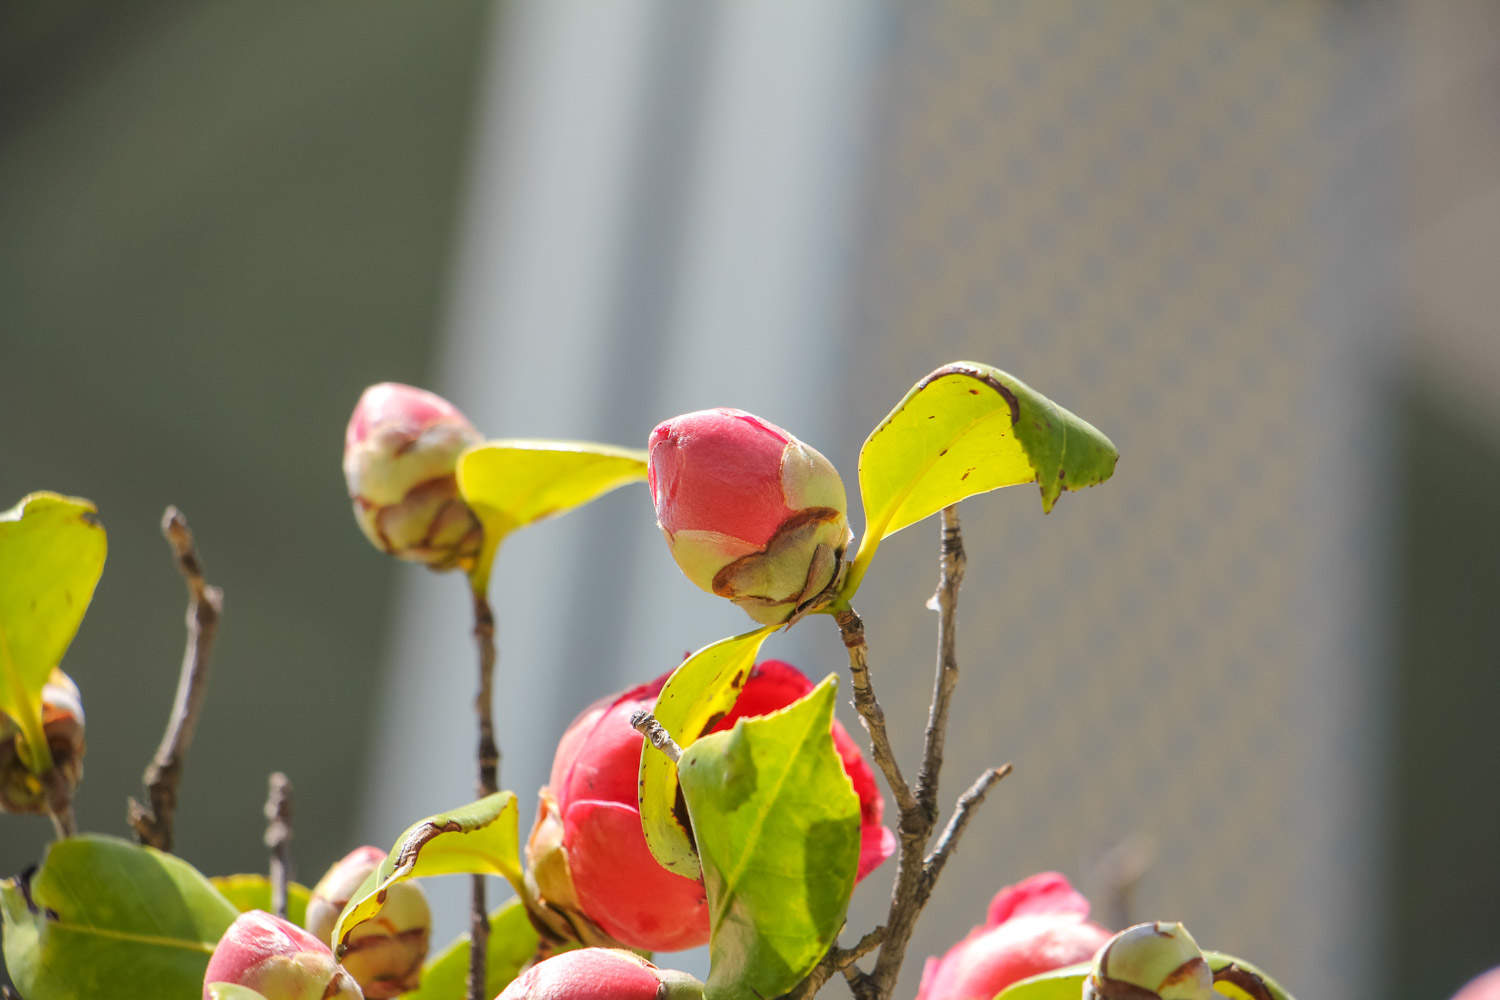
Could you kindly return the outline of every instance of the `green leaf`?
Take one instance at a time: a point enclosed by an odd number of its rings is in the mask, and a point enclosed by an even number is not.
[[[176,857],[115,838],[87,834],[52,843],[39,870],[28,880],[21,876],[0,883],[0,910],[4,923],[3,947],[7,970],[23,996],[56,1000],[137,1000],[201,996],[205,971],[216,943],[239,913],[200,873]]]
[[[882,539],[967,497],[1007,486],[1037,481],[1044,511],[1050,511],[1063,489],[1075,490],[1102,482],[1111,475],[1119,454],[1111,441],[1097,429],[1002,370],[972,362],[957,362],[941,367],[918,382],[871,433],[860,450],[859,473],[867,526],[842,594],[852,596]]]
[[[51,759],[41,726],[41,694],[51,670],[59,665],[80,624],[102,572],[107,547],[105,535],[92,502],[39,491],[23,498],[15,507],[0,513],[0,711],[14,719],[24,738],[20,753],[29,768],[40,775],[51,767]]]
[[[503,876],[519,894],[524,893],[524,877],[519,858],[518,809],[514,793],[501,791],[456,809],[421,820],[405,830],[389,854],[357,890],[341,914],[332,934],[336,954],[342,956],[352,930],[378,913],[390,885],[407,879],[447,874],[482,874]]]
[[[266,876],[257,874],[236,874],[227,876],[217,876],[210,879],[214,887],[242,913],[251,910],[272,911],[270,882]],[[310,888],[292,881],[288,886],[288,920],[299,927],[306,927],[306,911],[310,896]]]
[[[1292,996],[1277,982],[1254,965],[1244,960],[1221,952],[1205,950],[1203,954],[1215,974],[1215,991],[1235,1000],[1260,1000],[1256,993],[1243,988],[1247,985],[1253,987],[1257,979],[1265,988],[1265,992],[1274,1000],[1295,1000]]]
[[[520,899],[512,899],[509,903],[490,912],[490,933],[486,951],[487,958],[485,996],[494,997],[510,983],[536,954],[539,940]],[[470,939],[465,933],[440,953],[430,958],[424,966],[419,987],[416,991],[404,995],[405,1000],[461,1000],[465,995],[468,970]]]
[[[830,737],[837,678],[832,674],[801,700],[771,715],[737,722],[731,731],[707,735],[684,751],[678,768],[701,858],[712,930],[706,1000],[753,1000],[786,994],[810,972],[833,942],[844,921],[857,870],[860,845],[860,803]]]
[[[675,670],[659,694],[653,715],[679,745],[685,748],[734,707],[764,640],[779,626],[768,626],[718,641],[694,653]],[[638,802],[646,841],[656,860],[671,871],[689,878],[699,878],[700,870],[686,816],[678,814],[678,767],[664,754],[651,750],[642,753]]]
[[[1079,1000],[1084,981],[1092,970],[1092,962],[1083,962],[1050,971],[1018,981],[1001,991],[994,1000]]]
[[[647,478],[646,452],[588,442],[511,439],[492,441],[468,449],[457,461],[456,478],[462,498],[477,513],[484,530],[483,548],[473,576],[481,585],[487,580],[496,550],[508,534],[531,523],[565,513],[623,485]]]
[[[1252,964],[1225,953],[1205,950],[1202,954],[1216,975],[1215,992],[1235,1000],[1263,1000],[1258,994],[1242,988],[1244,984],[1253,984],[1257,978],[1266,988],[1266,994],[1273,1000],[1295,1000],[1277,982]],[[1092,962],[1082,962],[1025,979],[1011,985],[1001,992],[995,1000],[1078,1000],[1084,981],[1092,970]]]
[[[217,982],[207,985],[210,1000],[266,1000],[264,995],[250,988],[237,984],[225,982]]]

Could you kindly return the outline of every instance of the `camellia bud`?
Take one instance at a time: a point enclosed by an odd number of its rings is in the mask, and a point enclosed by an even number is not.
[[[42,692],[42,725],[55,770],[69,790],[75,789],[82,779],[85,748],[84,728],[85,722],[80,692],[72,680],[59,669],[54,667]],[[16,813],[45,813],[48,807],[46,786],[38,776],[31,773],[20,757],[18,742],[21,738],[18,728],[12,719],[0,712],[0,811]]]
[[[558,745],[548,786],[541,790],[538,816],[526,849],[530,873],[546,906],[586,918],[585,927],[596,927],[621,944],[654,951],[674,951],[707,943],[711,931],[705,891],[701,881],[680,876],[658,865],[642,834],[637,785],[643,738],[629,723],[637,709],[651,709],[669,674],[654,681],[593,704],[572,723]],[[894,851],[896,837],[880,823],[884,804],[871,770],[845,729],[835,720],[830,735],[861,804],[861,851],[857,878],[863,878]],[[755,665],[732,711],[708,731],[728,730],[740,719],[780,710],[810,692],[814,685],[793,666],[776,660]]]
[[[475,515],[459,496],[455,475],[456,459],[464,450],[482,440],[480,434],[454,405],[433,393],[398,383],[381,383],[368,387],[359,399],[346,430],[343,469],[357,522],[367,537],[382,551],[406,560],[424,563],[434,570],[469,569],[477,559],[483,531]]]
[[[741,606],[757,623],[778,624],[819,606],[834,594],[845,573],[844,553],[851,539],[844,486],[836,470],[824,456],[777,426],[743,411],[720,408],[686,414],[658,424],[649,437],[648,481],[658,520],[675,561],[692,582]]]
[[[1213,973],[1196,942],[1181,923],[1154,922],[1135,925],[1117,934],[1098,955],[1083,990],[1083,1000],[1143,1000],[1149,996],[1165,1000],[1211,1000],[1219,995],[1213,989]]]
[[[704,984],[686,973],[660,968],[634,953],[618,949],[592,947],[567,952],[542,961],[511,982],[495,1000],[671,1000],[703,1000]]]
[[[384,1000],[418,988],[422,963],[429,950],[432,917],[424,889],[416,882],[411,880],[394,883],[387,889],[385,901],[372,918],[356,927],[350,935],[341,962],[371,1000]],[[355,849],[330,868],[312,890],[305,921],[309,932],[332,947],[332,934],[339,915],[368,876],[386,857],[386,852],[372,845]]]
[[[1043,872],[1001,890],[991,902],[985,924],[976,928],[941,958],[929,958],[924,967],[916,1000],[989,1000],[1016,981],[1091,958],[1111,936],[1109,931],[1086,920],[1090,903],[1057,872]]]
[[[210,960],[205,974],[203,1000],[212,1000],[211,986],[221,983],[235,984],[258,992],[268,1000],[362,1000],[363,996],[354,978],[338,964],[329,947],[307,932],[285,920],[264,911],[253,910],[241,914],[222,936]]]

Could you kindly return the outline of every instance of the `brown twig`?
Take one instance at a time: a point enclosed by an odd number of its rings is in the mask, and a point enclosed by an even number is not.
[[[674,764],[678,762],[682,754],[681,748],[651,712],[645,709],[640,709],[633,713],[630,719],[631,724],[652,746],[670,759]]]
[[[495,793],[498,789],[499,750],[494,736],[493,713],[493,677],[497,656],[494,615],[487,598],[485,583],[471,578],[474,620],[473,634],[477,645],[479,678],[475,707],[479,727],[478,756],[478,790],[481,797]],[[470,946],[467,991],[468,1000],[485,1000],[486,958],[489,930],[484,875],[472,875],[470,922]]]
[[[206,693],[211,653],[223,605],[222,589],[206,584],[186,519],[176,507],[166,508],[160,529],[171,547],[188,590],[187,637],[174,704],[165,734],[143,777],[150,804],[146,806],[131,797],[128,804],[128,819],[140,843],[170,852],[173,841],[173,825],[184,756],[190,746]]]
[[[833,975],[840,973],[858,972],[852,964],[879,945],[884,937],[885,931],[883,927],[877,927],[864,935],[853,947],[847,949],[841,948],[835,942],[813,970],[792,992],[786,995],[786,1000],[810,1000]]]
[[[938,812],[939,777],[943,759],[949,708],[958,677],[958,665],[956,653],[956,613],[958,592],[964,576],[966,563],[956,505],[949,505],[941,513],[939,578],[937,588],[927,607],[939,612],[938,654],[928,720],[924,736],[924,753],[916,784],[916,800],[924,815],[935,822]]]
[[[292,787],[288,777],[283,772],[273,772],[269,777],[269,789],[264,811],[268,824],[264,836],[264,844],[270,851],[269,873],[270,883],[270,901],[272,913],[286,919],[288,904],[288,885],[291,877],[290,842],[292,835],[291,819],[292,815],[291,797]]]
[[[940,612],[937,665],[920,769],[915,794],[902,776],[886,732],[884,715],[871,685],[863,622],[850,606],[834,613],[849,655],[855,706],[871,738],[872,753],[894,796],[898,810],[899,848],[891,900],[873,972],[864,972],[851,959],[840,968],[857,1000],[887,1000],[893,992],[915,922],[974,811],[992,785],[1010,771],[1010,765],[986,771],[960,799],[931,856],[923,855],[938,819],[937,796],[949,709],[958,674],[955,637],[957,596],[964,572],[965,556],[955,507],[943,510],[939,586],[930,605]],[[810,997],[823,982],[815,982],[798,997]],[[823,962],[813,972],[821,975]]]
[[[41,778],[46,795],[47,810],[58,839],[64,839],[73,836],[76,832],[76,823],[72,803],[73,787],[60,767],[55,764]]]

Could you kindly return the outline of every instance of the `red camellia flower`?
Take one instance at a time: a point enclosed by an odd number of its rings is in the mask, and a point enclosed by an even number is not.
[[[656,862],[644,839],[638,805],[638,771],[643,739],[628,721],[637,709],[651,709],[669,674],[594,704],[574,720],[558,745],[548,786],[541,790],[538,816],[527,847],[528,860],[542,897],[553,906],[582,915],[614,939],[629,946],[656,951],[680,950],[707,942],[710,928],[703,883],[671,873]],[[895,836],[880,823],[884,805],[871,770],[845,729],[835,720],[831,737],[861,803],[861,854],[857,878],[862,878],[894,852]],[[708,731],[728,730],[738,720],[782,709],[811,691],[814,685],[794,667],[781,661],[764,661],[754,668],[732,712]]]
[[[1089,959],[1112,937],[1109,931],[1086,920],[1090,903],[1057,872],[1044,872],[1001,890],[991,902],[985,925],[976,928],[942,957],[927,959],[916,1000],[989,1000],[1006,987],[1021,979]]]
[[[363,1000],[363,996],[354,979],[336,961],[329,947],[307,932],[285,920],[263,911],[253,910],[241,914],[221,937],[206,969],[203,996],[204,1000],[212,1000],[214,984],[229,983],[255,990],[269,1000]]]
[[[647,1000],[702,1000],[704,985],[690,975],[674,970],[663,970],[638,955],[624,950],[594,947],[562,953],[538,963],[509,984],[495,1000]]]
[[[474,514],[459,496],[454,472],[459,454],[482,438],[461,412],[445,399],[424,390],[397,383],[381,383],[368,387],[359,399],[347,427],[343,463],[347,486],[359,527],[378,549],[399,558],[423,563],[435,570],[472,567],[479,550],[483,532]]]
[[[720,408],[686,414],[658,424],[649,437],[648,483],[659,522],[673,556],[685,575],[699,587],[732,600],[760,624],[778,624],[813,608],[830,596],[845,574],[844,553],[852,537],[847,522],[845,490],[837,472],[824,456],[777,426],[743,411]]]

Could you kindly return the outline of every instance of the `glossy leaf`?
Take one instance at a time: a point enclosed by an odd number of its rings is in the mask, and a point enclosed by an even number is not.
[[[658,721],[683,749],[732,709],[766,638],[778,626],[769,626],[718,641],[698,651],[680,664],[663,687],[653,711]],[[658,863],[687,878],[699,878],[699,865],[686,818],[678,813],[678,766],[663,754],[652,750],[642,753],[638,802],[646,841]]]
[[[1202,954],[1216,975],[1215,992],[1234,1000],[1264,1000],[1253,989],[1254,979],[1265,987],[1265,995],[1274,1000],[1295,1000],[1278,983],[1252,964],[1225,953],[1205,950]],[[995,1000],[1078,1000],[1085,980],[1092,970],[1092,962],[1083,962],[1038,975],[1015,983],[1001,992]],[[1252,984],[1252,992],[1241,987],[1246,983]],[[1240,973],[1248,973],[1248,979]]]
[[[257,874],[237,874],[226,876],[217,876],[210,879],[214,887],[242,913],[251,910],[272,912],[270,882],[266,876]],[[310,896],[310,889],[299,883],[291,882],[288,886],[288,908],[287,919],[296,926],[306,928],[306,911]]]
[[[205,971],[217,942],[239,913],[197,870],[173,856],[115,838],[91,835],[64,839],[51,845],[39,870],[28,881],[20,877],[0,882],[0,908],[4,921],[3,945],[7,970],[23,996],[61,998],[109,997],[113,1000],[154,1000],[169,996],[189,997],[201,995]]]
[[[539,941],[520,899],[512,899],[509,903],[490,912],[490,933],[486,951],[487,958],[485,996],[494,997],[506,987],[535,955]],[[459,1000],[466,995],[470,939],[465,933],[425,964],[418,990],[402,995],[408,1000]]]
[[[41,774],[52,765],[41,723],[41,692],[53,668],[59,665],[83,618],[103,569],[108,543],[91,502],[40,491],[26,496],[15,507],[0,513],[0,711],[14,719],[23,736],[22,758],[31,770]]]
[[[478,581],[486,581],[496,550],[507,535],[523,526],[567,512],[621,486],[647,478],[646,452],[589,442],[512,439],[491,441],[466,450],[457,461],[456,476],[461,496],[479,517],[484,529],[484,545],[474,576]]]
[[[804,698],[771,715],[739,721],[731,730],[707,735],[685,750],[678,768],[700,855],[712,930],[706,1000],[753,1000],[787,994],[820,960],[842,927],[855,880],[860,850],[860,805],[830,736],[837,679],[831,674]]]
[[[407,879],[447,874],[482,874],[503,876],[519,894],[524,892],[524,877],[519,858],[518,809],[515,794],[504,790],[461,807],[425,819],[407,828],[386,858],[352,896],[334,928],[335,954],[342,956],[352,930],[378,913],[390,885]]]
[[[1092,486],[1110,477],[1119,454],[1111,441],[1096,428],[1005,372],[975,362],[957,362],[941,367],[918,382],[871,433],[861,449],[858,472],[867,526],[842,594],[852,596],[879,543],[888,536],[967,497],[1006,486],[1038,482],[1044,511],[1050,511],[1062,491]]]

